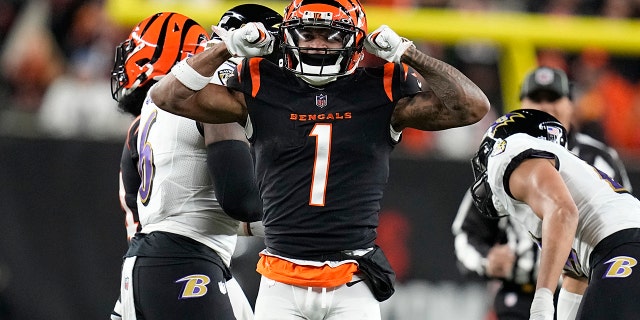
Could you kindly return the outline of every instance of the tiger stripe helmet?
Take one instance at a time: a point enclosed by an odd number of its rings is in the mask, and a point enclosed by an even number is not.
[[[188,57],[204,50],[209,37],[204,28],[193,20],[181,14],[173,12],[161,12],[148,17],[134,27],[129,37],[116,47],[114,66],[112,71],[111,82],[112,97],[117,101],[137,88],[144,85],[153,79],[166,75],[176,63]]]
[[[352,74],[359,62],[363,57],[363,46],[367,33],[367,24],[365,12],[358,0],[293,0],[286,8],[283,22],[281,25],[284,56],[284,66],[304,80],[312,84],[324,84],[334,80],[339,76]],[[340,49],[325,49],[324,58],[313,57],[299,46],[299,31],[305,28],[325,28],[340,34],[344,46]]]

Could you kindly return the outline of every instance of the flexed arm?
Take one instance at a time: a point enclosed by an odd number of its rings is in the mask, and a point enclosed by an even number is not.
[[[217,84],[210,84],[209,80],[219,66],[230,57],[225,45],[221,43],[188,59],[183,60],[174,66],[171,72],[164,77],[150,89],[151,98],[158,107],[169,112],[196,120],[209,123],[221,123],[242,121],[243,107],[234,94],[225,87]]]
[[[479,121],[488,113],[490,106],[488,99],[479,87],[458,70],[445,62],[429,56],[419,50],[408,40],[400,37],[388,27],[383,25],[368,36],[365,42],[365,48],[371,53],[388,61],[405,63],[415,69],[424,79],[429,89],[414,96],[401,99],[396,107],[392,120],[392,124],[397,131],[409,127],[423,130],[440,130],[472,124]]]
[[[208,123],[220,123],[237,122],[243,125],[246,119],[246,107],[244,103],[244,96],[240,93],[229,90],[223,86],[209,83],[217,68],[232,56],[247,57],[268,54],[273,48],[273,38],[261,23],[249,23],[239,29],[224,32],[223,41],[213,45],[208,49],[180,62],[174,66],[169,74],[161,79],[151,90],[151,96],[155,104],[162,109],[175,114]]]

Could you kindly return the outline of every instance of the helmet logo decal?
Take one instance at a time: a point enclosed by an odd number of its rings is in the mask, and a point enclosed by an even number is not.
[[[327,106],[327,95],[325,94],[320,94],[316,95],[316,106],[320,108],[323,108]]]
[[[525,116],[519,113],[510,113],[502,116],[496,120],[492,126],[488,129],[490,136],[494,136],[495,133],[497,129],[510,123],[515,122],[514,118],[525,118]]]

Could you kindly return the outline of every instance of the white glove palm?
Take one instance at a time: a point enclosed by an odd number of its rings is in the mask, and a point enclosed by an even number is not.
[[[553,294],[550,289],[545,288],[541,288],[536,290],[530,309],[530,320],[553,320],[555,311],[554,306],[553,298]]]
[[[250,22],[240,28],[229,31],[223,28],[216,26],[212,26],[212,28],[217,35],[225,42],[228,51],[235,57],[248,57],[261,56],[269,54],[273,51],[274,43],[274,39],[261,22]]]
[[[365,49],[370,53],[375,55],[390,62],[400,62],[400,59],[403,54],[409,47],[413,46],[413,42],[405,38],[401,37],[386,25],[382,25],[377,29],[369,34],[366,39],[364,45]]]

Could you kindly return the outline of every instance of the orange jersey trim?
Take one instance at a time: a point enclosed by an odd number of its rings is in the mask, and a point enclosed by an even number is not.
[[[391,63],[386,63],[384,66],[384,89],[386,94],[390,101],[393,101],[392,85],[393,75],[395,64]]]
[[[267,278],[280,282],[292,285],[307,287],[336,287],[351,281],[353,276],[358,270],[357,263],[346,263],[333,268],[327,265],[319,266],[298,265],[294,263],[274,256],[270,256],[261,254],[260,260],[258,261],[256,271]]]
[[[409,66],[407,64],[403,63],[402,64],[404,72],[404,79],[406,80],[408,78],[409,70]]]
[[[260,79],[259,64],[262,59],[260,58],[249,59],[249,63],[252,85],[252,97],[255,98],[260,88]]]

